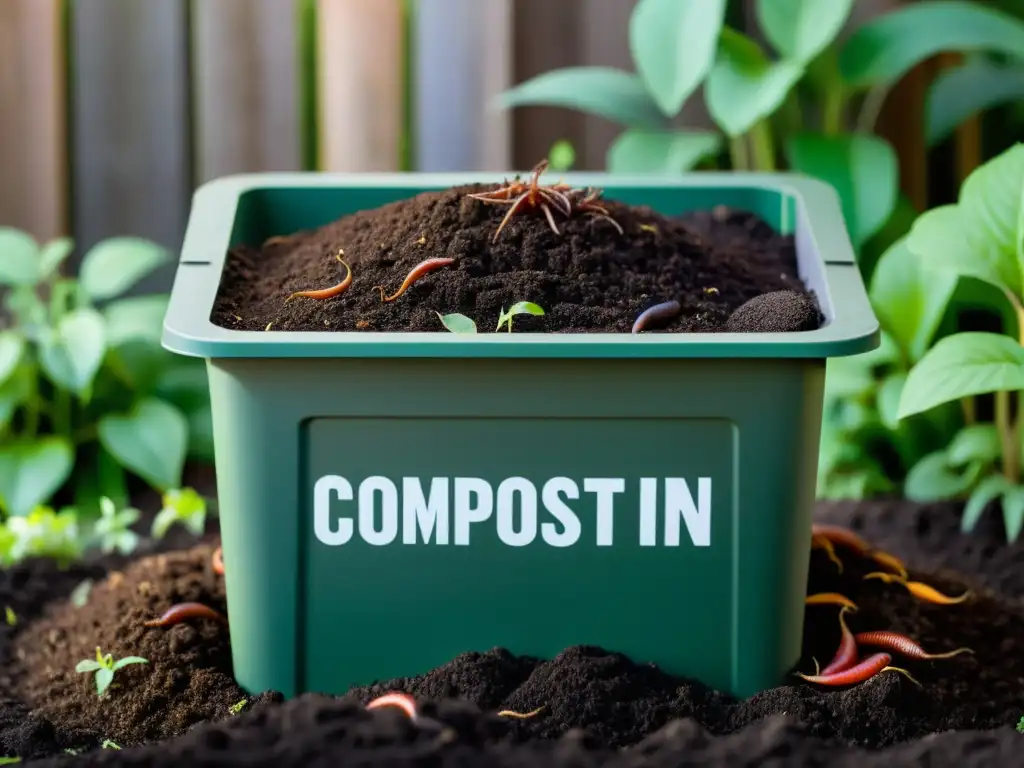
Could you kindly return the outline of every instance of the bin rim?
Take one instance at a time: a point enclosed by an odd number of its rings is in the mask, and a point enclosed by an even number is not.
[[[825,358],[860,354],[878,347],[881,332],[860,275],[835,188],[823,182],[797,173],[699,172],[673,176],[590,173],[564,173],[564,182],[579,187],[598,187],[614,198],[616,190],[755,189],[777,192],[795,204],[797,222],[805,222],[813,253],[806,255],[823,275],[823,290],[815,291],[826,319],[822,326],[814,331],[781,333],[664,333],[635,335],[624,333],[483,333],[467,336],[443,332],[240,331],[215,325],[210,318],[231,242],[238,203],[246,193],[274,189],[347,188],[408,188],[410,196],[424,189],[443,189],[473,183],[490,184],[517,171],[450,173],[338,173],[306,172],[239,174],[217,178],[196,189],[163,328],[162,345],[172,353],[201,358],[499,358],[568,359]]]

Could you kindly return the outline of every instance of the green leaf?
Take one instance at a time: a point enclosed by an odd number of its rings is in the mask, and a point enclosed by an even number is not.
[[[116,347],[129,340],[139,339],[160,345],[164,320],[169,302],[169,296],[165,294],[143,296],[131,297],[112,301],[105,306],[102,312],[107,324],[107,339],[110,347]]]
[[[1016,487],[1004,494],[1002,501],[1004,524],[1008,543],[1015,543],[1019,537],[1024,523],[1024,488]]]
[[[477,333],[477,328],[475,322],[470,318],[457,313],[442,315],[439,313],[435,312],[446,329],[452,333],[464,335]]]
[[[832,185],[840,196],[845,221],[854,245],[857,249],[883,226],[892,214],[897,202],[899,173],[897,156],[888,142],[876,136],[857,134],[834,136],[805,133],[792,136],[787,145],[787,155],[793,169],[817,178]]]
[[[863,87],[881,83],[894,83],[917,64],[939,53],[949,51],[969,52],[981,50],[1002,53],[1014,58],[1020,58],[1024,49],[1024,23],[1010,15],[978,3],[953,0],[915,3],[881,15],[859,27],[842,48],[840,56],[840,67],[845,80],[854,87]]]
[[[629,28],[630,51],[637,69],[653,99],[664,114],[671,117],[678,114],[686,101],[697,89],[710,71],[715,58],[719,36],[723,29],[727,0],[639,0],[631,16]]]
[[[178,408],[156,398],[149,398],[139,402],[128,415],[107,415],[101,418],[98,425],[99,439],[104,448],[124,466],[154,487],[161,490],[177,486],[180,482],[188,445],[188,425],[186,417]]]
[[[53,276],[74,250],[74,241],[69,238],[59,238],[46,243],[40,251],[39,266],[41,277],[47,279]]]
[[[961,472],[948,467],[945,451],[937,451],[927,455],[911,468],[907,475],[904,486],[904,494],[907,499],[918,502],[945,500],[957,498],[968,490],[975,480],[976,470],[969,469]]]
[[[114,676],[114,672],[112,669],[104,667],[96,671],[95,676],[96,689],[99,696],[103,696],[113,680]]]
[[[102,668],[102,665],[97,661],[93,659],[86,659],[79,662],[76,666],[75,671],[79,673],[93,672]]]
[[[947,460],[950,466],[957,467],[974,462],[981,462],[987,464],[994,463],[1002,454],[1001,440],[997,427],[991,423],[978,423],[965,426],[955,435],[946,450]]]
[[[27,286],[20,286],[12,289],[5,298],[4,302],[8,310],[15,316],[20,331],[30,340],[39,340],[47,329],[48,320],[46,307],[40,299],[33,287]]]
[[[927,351],[958,282],[957,276],[951,272],[926,267],[926,261],[907,247],[906,239],[899,239],[883,254],[875,268],[869,293],[872,306],[880,322],[897,341],[910,360],[917,361]]]
[[[981,235],[970,231],[971,225],[962,207],[955,205],[943,205],[923,213],[914,224],[906,240],[906,247],[920,256],[928,267],[978,279],[1016,295],[1020,295],[1021,275],[1013,257],[1004,253]]]
[[[773,114],[782,104],[790,91],[804,74],[802,64],[788,61],[770,62],[755,41],[731,28],[724,28],[721,34],[718,56],[708,76],[704,91],[706,104],[711,116],[719,127],[731,137],[742,135],[761,120]]]
[[[881,421],[888,429],[895,430],[899,427],[899,418],[898,413],[901,395],[907,379],[907,372],[900,371],[891,374],[883,380],[879,388],[877,398],[877,407]]]
[[[136,656],[128,656],[117,661],[113,666],[113,671],[117,671],[125,666],[133,664],[149,664],[148,660],[144,658]]]
[[[526,301],[514,304],[508,311],[507,315],[512,316],[520,314],[528,314],[536,316],[542,316],[545,314],[544,309],[535,303]]]
[[[990,503],[1013,488],[1013,484],[1001,474],[996,474],[985,478],[979,482],[968,499],[963,511],[961,523],[961,530],[966,533],[974,529],[982,514]]]
[[[535,77],[508,90],[498,97],[499,105],[506,108],[521,106],[553,106],[574,109],[630,127],[663,127],[666,123],[666,119],[648,93],[642,80],[636,74],[609,67],[570,67],[553,70]]]
[[[569,171],[576,162],[576,154],[574,146],[569,140],[561,139],[554,143],[548,153],[549,164],[552,171],[561,172]]]
[[[12,330],[0,331],[0,384],[5,383],[12,376],[21,360],[25,347],[24,337],[16,331]]]
[[[103,317],[96,311],[90,308],[80,308],[63,317],[54,331],[39,347],[39,360],[43,369],[54,384],[83,396],[87,394],[103,360],[106,349],[105,328]]]
[[[22,762],[22,758],[18,756],[5,756],[0,758],[0,765],[13,765],[18,764]]]
[[[30,287],[36,285],[40,279],[39,252],[38,244],[29,234],[9,227],[0,227],[0,285]]]
[[[17,517],[26,516],[38,506],[47,502],[69,477],[74,464],[74,450],[69,441],[60,437],[51,436],[32,441],[12,442],[0,446],[0,501],[8,514]]]
[[[690,170],[705,158],[718,152],[721,147],[721,137],[714,132],[690,130],[628,129],[619,135],[612,143],[608,151],[606,162],[608,171],[614,173],[659,173],[676,175]]]
[[[18,407],[32,398],[32,382],[35,375],[29,366],[21,366],[15,370],[8,380],[0,385],[0,428],[5,427],[10,421]]]
[[[100,301],[122,294],[168,261],[167,249],[151,241],[134,237],[119,237],[109,239],[97,244],[86,253],[80,269],[80,282],[86,293],[94,300]]]
[[[962,66],[939,73],[932,82],[927,95],[926,112],[926,140],[929,148],[947,139],[959,125],[973,116],[992,108],[1013,102],[1024,101],[1024,66],[1017,64],[1002,65],[985,60],[969,61]]]
[[[785,58],[802,62],[809,62],[821,53],[835,38],[845,25],[853,6],[852,0],[760,0],[756,6],[758,22],[772,46]]]
[[[963,332],[942,339],[912,368],[902,395],[899,414],[901,418],[929,410],[938,405],[968,396],[994,392],[1024,389],[1024,351],[1015,339],[1003,335],[980,332]]]

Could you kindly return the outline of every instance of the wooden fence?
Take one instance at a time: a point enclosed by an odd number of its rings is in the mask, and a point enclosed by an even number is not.
[[[504,170],[530,167],[559,138],[575,143],[579,168],[601,168],[615,125],[561,109],[527,108],[510,113],[490,108],[492,97],[514,83],[559,66],[589,64],[631,68],[626,30],[634,0],[0,0],[0,224],[24,228],[43,239],[66,233],[76,238],[80,251],[106,236],[129,234],[150,237],[174,249],[180,244],[193,188],[213,176],[265,170]],[[898,141],[906,191],[920,203],[928,171],[917,128],[907,123],[907,108],[922,91],[927,73],[905,85],[885,130]],[[893,6],[898,0],[858,0],[856,15],[862,19]],[[695,99],[686,121],[707,124],[700,104]],[[974,162],[968,150],[959,162]]]

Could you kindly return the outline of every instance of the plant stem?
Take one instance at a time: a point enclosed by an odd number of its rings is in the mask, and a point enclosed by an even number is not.
[[[861,106],[857,120],[856,129],[858,133],[873,133],[882,108],[890,89],[889,84],[878,84],[869,90]]]
[[[766,118],[753,126],[749,134],[753,158],[753,166],[756,170],[770,172],[776,170],[774,141],[770,124]]]
[[[826,135],[833,136],[842,132],[845,103],[845,95],[843,91],[837,84],[824,90],[822,110],[822,132]]]
[[[965,425],[973,425],[976,421],[976,415],[975,402],[973,397],[966,397],[961,399],[961,403]]]
[[[1011,393],[1007,391],[997,391],[995,397],[996,423],[1000,438],[1003,456],[1002,461],[1004,477],[1012,483],[1017,484],[1020,478],[1020,453],[1015,441],[1018,433],[1016,424],[1011,423]]]
[[[730,138],[730,153],[732,168],[735,171],[744,171],[749,170],[750,166],[749,153],[745,138],[743,135]]]

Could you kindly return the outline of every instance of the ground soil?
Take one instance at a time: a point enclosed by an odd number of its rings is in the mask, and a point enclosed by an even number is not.
[[[847,620],[854,631],[890,629],[907,633],[934,652],[969,646],[974,653],[932,663],[896,659],[923,687],[892,671],[852,688],[828,691],[797,680],[741,701],[597,648],[572,647],[553,660],[520,659],[498,649],[464,655],[421,677],[355,690],[339,699],[308,695],[285,703],[272,694],[250,699],[241,715],[228,708],[246,696],[231,681],[227,629],[209,621],[167,630],[143,630],[137,625],[177,600],[190,599],[223,608],[223,586],[209,569],[211,542],[122,564],[95,587],[86,606],[75,608],[60,601],[82,578],[102,576],[104,563],[59,572],[40,561],[0,574],[0,598],[23,618],[13,630],[0,626],[0,648],[6,657],[0,695],[0,747],[4,753],[43,758],[37,765],[264,765],[269,766],[368,765],[621,767],[799,765],[968,767],[1024,765],[1023,737],[1012,728],[1024,711],[1024,657],[1018,652],[1024,632],[1024,544],[1004,545],[999,521],[987,517],[974,537],[959,533],[957,505],[915,506],[902,501],[822,505],[820,519],[850,526],[907,560],[913,576],[953,595],[970,588],[976,596],[961,605],[939,606],[920,602],[901,587],[861,578],[872,567],[843,551],[844,573],[819,552],[814,553],[808,592],[841,591],[860,606]],[[69,672],[99,642],[118,656],[136,652],[150,659],[150,665],[126,668],[119,688],[103,701],[91,694],[87,677]],[[827,663],[836,647],[839,633],[836,607],[808,607],[802,670],[812,671],[811,656]],[[406,690],[418,696],[425,721],[416,728],[395,711],[365,712],[360,705],[385,690]],[[526,721],[496,716],[500,708],[524,712],[543,706],[541,713]],[[95,749],[103,739],[113,739],[125,750]],[[59,754],[66,747],[91,749],[77,758]],[[168,736],[175,737],[157,744],[134,744]]]
[[[473,319],[482,333],[495,330],[501,310],[523,300],[543,306],[545,316],[517,316],[514,329],[524,332],[629,332],[637,316],[650,306],[675,299],[683,306],[678,317],[650,331],[721,331],[731,314],[749,300],[770,292],[788,291],[764,318],[753,312],[732,331],[789,331],[814,329],[821,320],[815,304],[798,277],[793,237],[780,235],[753,214],[721,208],[670,219],[648,208],[605,201],[609,212],[625,231],[621,236],[607,220],[589,215],[555,218],[561,234],[555,235],[540,212],[514,216],[494,243],[493,236],[507,208],[470,199],[465,194],[492,188],[468,186],[418,196],[344,217],[324,227],[233,249],[228,257],[211,320],[220,326],[242,330],[315,331],[445,331],[436,314],[461,313]],[[420,279],[396,301],[384,304],[375,286],[382,285],[389,295],[397,290],[412,268],[427,258],[454,258],[455,262]],[[285,303],[293,292],[330,287],[340,282],[347,272],[336,258],[340,250],[353,271],[353,284],[343,295],[325,301],[299,297]],[[796,316],[796,326],[782,326],[778,319]]]

